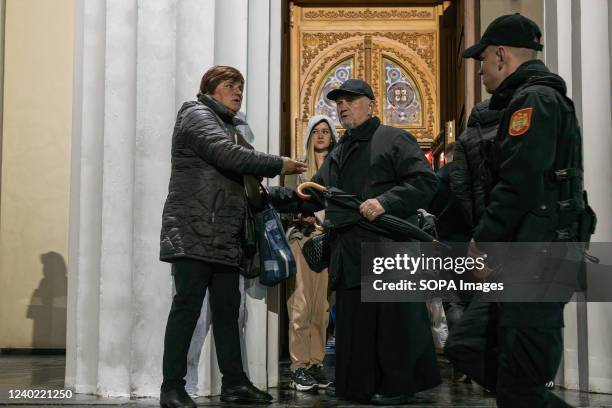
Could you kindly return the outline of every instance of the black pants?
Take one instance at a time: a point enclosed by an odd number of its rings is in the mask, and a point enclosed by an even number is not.
[[[449,335],[445,345],[445,354],[456,369],[472,378],[478,383],[491,391],[495,391],[497,384],[497,358],[498,352],[497,335],[498,325],[496,303],[472,302],[463,312],[460,320],[454,324],[451,330],[449,327]]]
[[[505,320],[504,309],[500,309],[497,304],[473,302],[469,306],[459,324],[450,334],[445,347],[445,353],[454,366],[471,377],[477,382],[492,391],[496,392],[497,406],[503,408],[518,408],[571,407],[545,388],[545,383],[554,378],[560,361],[562,350],[561,328],[516,327],[500,324],[500,320]]]
[[[224,386],[232,386],[248,381],[243,369],[241,355],[238,321],[240,303],[239,276],[237,268],[185,258],[173,264],[173,273],[176,291],[172,304],[167,323],[164,342],[163,371],[163,379],[162,390],[184,387],[187,370],[187,357],[190,344],[200,313],[207,288],[210,290],[210,303],[212,315],[213,332],[218,360]]]
[[[563,408],[571,406],[545,388],[545,383],[555,377],[561,359],[562,349],[562,339],[561,328],[511,327],[501,326],[498,333],[499,349],[496,399],[498,407],[503,408],[525,407],[544,408]]]
[[[469,304],[469,302],[443,302],[443,306],[446,317],[448,328],[449,333],[453,331],[458,324],[462,319],[463,315]]]
[[[411,395],[417,392],[434,387],[441,383],[427,311],[425,303],[371,303],[361,302],[361,292],[359,288],[345,288],[341,282],[336,292],[337,312],[336,339],[336,397],[365,403],[376,393],[388,395]]]

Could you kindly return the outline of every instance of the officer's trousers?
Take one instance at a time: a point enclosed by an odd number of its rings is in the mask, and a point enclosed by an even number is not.
[[[547,389],[545,383],[554,379],[561,359],[562,347],[562,339],[561,328],[513,327],[500,327],[498,334],[499,350],[496,400],[499,408],[535,407],[571,407]]]
[[[241,355],[238,321],[240,302],[239,273],[237,268],[218,264],[189,259],[177,261],[173,265],[173,271],[176,293],[173,300],[167,323],[164,343],[162,391],[184,387],[187,370],[187,357],[191,341],[200,313],[207,288],[210,290],[210,305],[212,314],[213,332],[220,371],[223,376],[222,381],[225,386],[237,385],[248,381],[243,369]]]
[[[545,388],[545,383],[554,378],[560,362],[562,349],[561,328],[515,327],[498,324],[505,318],[499,314],[504,313],[503,309],[498,309],[496,304],[472,302],[469,306],[460,323],[448,338],[445,349],[446,355],[456,368],[467,374],[484,387],[496,393],[498,408],[518,408],[571,407]]]

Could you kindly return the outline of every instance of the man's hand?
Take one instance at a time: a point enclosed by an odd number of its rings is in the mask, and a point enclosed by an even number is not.
[[[307,165],[302,162],[294,160],[288,157],[282,157],[283,161],[283,167],[280,175],[286,175],[299,174],[304,173],[307,169]]]
[[[301,216],[301,220],[306,223],[312,225],[313,225],[316,223],[316,219],[314,215],[308,215],[306,216]]]
[[[468,257],[473,258],[483,257],[486,258],[486,253],[482,252],[476,245],[476,243],[473,238],[469,243],[467,254]],[[485,261],[484,268],[480,270],[476,268],[472,270],[472,273],[475,278],[483,280],[490,276],[493,270],[489,266]]]
[[[385,213],[385,209],[382,206],[377,199],[368,199],[361,204],[359,208],[361,215],[367,219],[371,222],[381,215]]]

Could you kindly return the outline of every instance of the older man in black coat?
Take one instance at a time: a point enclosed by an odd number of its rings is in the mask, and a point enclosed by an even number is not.
[[[338,324],[336,330],[336,396],[345,399],[382,405],[401,404],[408,402],[416,392],[436,386],[440,381],[425,303],[361,303],[361,244],[365,242],[393,241],[393,238],[369,231],[356,224],[340,229],[334,230],[331,245],[332,253],[329,270],[336,278]],[[348,193],[354,194],[363,200],[360,209],[361,214],[371,222],[384,213],[415,222],[417,208],[426,208],[436,191],[438,181],[414,137],[403,130],[380,124],[380,119],[372,116],[375,98],[369,85],[364,81],[351,79],[326,96],[337,103],[338,116],[347,133],[329,156],[312,180],[328,187],[336,187]]]

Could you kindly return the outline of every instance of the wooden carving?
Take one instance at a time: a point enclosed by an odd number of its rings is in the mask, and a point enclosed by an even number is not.
[[[322,19],[335,20],[352,20],[356,19],[375,20],[430,20],[435,17],[431,9],[417,9],[419,8],[407,9],[369,8],[333,9],[318,8],[306,11],[303,16],[307,20],[318,20]]]

